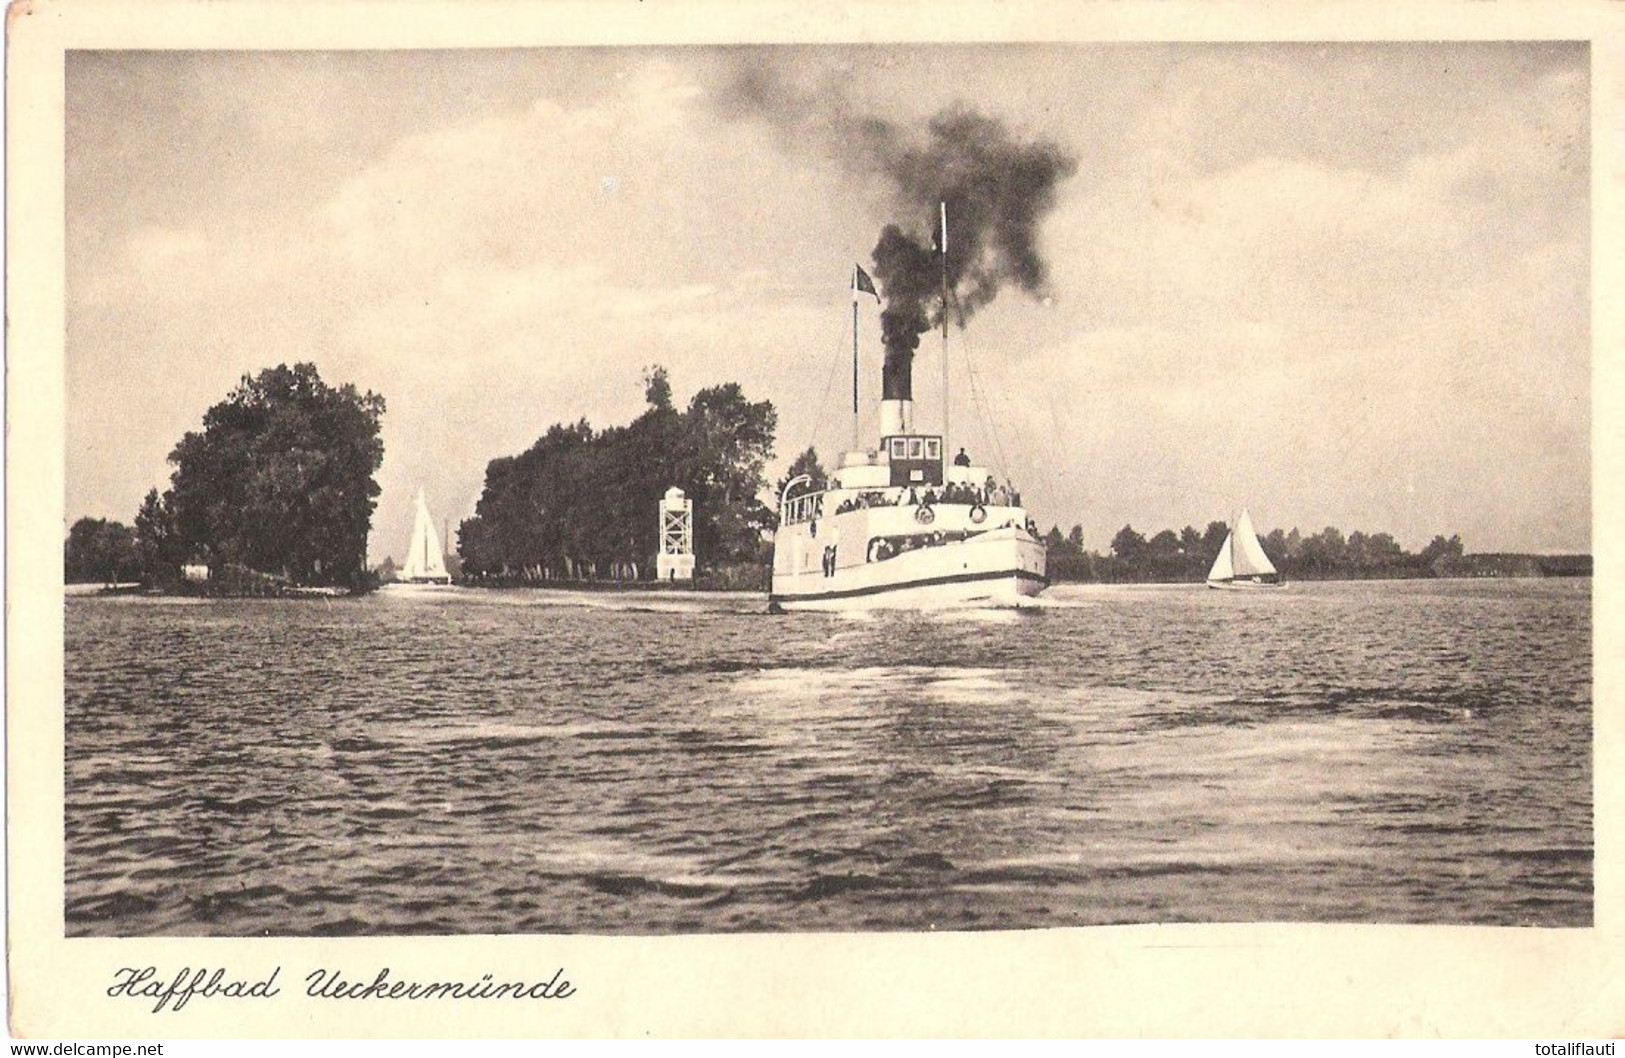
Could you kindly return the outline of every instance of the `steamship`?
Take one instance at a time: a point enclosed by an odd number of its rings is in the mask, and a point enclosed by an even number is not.
[[[855,446],[844,453],[822,489],[806,474],[787,482],[781,493],[769,606],[771,610],[1015,606],[1041,592],[1048,584],[1045,547],[1017,492],[962,454],[950,458],[944,407],[944,434],[915,429],[910,357],[899,357],[883,369],[877,448]],[[857,291],[871,288],[860,268],[854,270],[854,385],[857,377]],[[946,316],[943,311],[944,395],[946,405]]]

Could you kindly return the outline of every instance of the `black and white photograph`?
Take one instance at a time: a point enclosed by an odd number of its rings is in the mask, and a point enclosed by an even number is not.
[[[968,931],[1133,923],[1324,922],[1587,926],[1592,920],[1588,46],[1551,42],[633,47],[381,52],[73,51],[66,61],[65,923],[69,936]]]
[[[1608,657],[1617,345],[1620,48],[1593,22],[1417,6],[1416,25],[1105,6],[1077,15],[1020,3],[933,24],[924,7],[763,5],[702,25],[663,5],[367,8],[284,16],[232,3],[135,9],[40,0],[8,9],[8,916],[13,1029],[195,1035],[862,1035],[1481,1035],[1612,1024],[1618,665]]]

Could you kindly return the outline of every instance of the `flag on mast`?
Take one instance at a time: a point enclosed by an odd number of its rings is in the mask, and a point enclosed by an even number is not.
[[[858,300],[859,293],[867,293],[875,296],[879,300],[878,292],[872,280],[860,265],[855,264],[852,292],[854,301]]]

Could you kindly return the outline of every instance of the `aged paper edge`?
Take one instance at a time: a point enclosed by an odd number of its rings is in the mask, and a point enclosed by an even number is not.
[[[1622,734],[1620,556],[1607,530],[1619,524],[1622,421],[1620,186],[1625,12],[1609,4],[1124,4],[730,3],[412,3],[386,4],[62,2],[18,0],[8,9],[8,397],[7,527],[9,976],[12,1032],[22,1037],[783,1035],[1388,1036],[1614,1036],[1625,1030],[1620,901]],[[666,937],[523,937],[287,939],[63,939],[62,531],[64,455],[63,52],[78,48],[398,48],[738,42],[1275,40],[1588,40],[1592,42],[1594,639],[1595,652],[1596,925],[1572,930],[1394,926],[1198,925],[1055,929],[983,934],[816,934]],[[534,980],[562,966],[579,989],[568,1001],[532,1003],[340,1002],[304,998],[301,975],[320,966],[430,980],[483,974]],[[118,966],[226,966],[249,978],[282,966],[283,994],[273,1003],[214,1001],[162,1016],[104,994]]]

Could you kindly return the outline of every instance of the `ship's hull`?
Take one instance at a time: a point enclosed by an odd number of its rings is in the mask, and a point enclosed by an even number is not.
[[[837,563],[826,572],[822,564],[781,560],[776,563],[769,603],[774,610],[849,610],[887,608],[1002,607],[1019,606],[1047,588],[1044,544],[1021,527],[1009,526],[874,561],[872,549],[861,561]],[[855,512],[826,521],[823,539],[839,538],[843,529],[849,540],[866,528],[860,515],[891,512]],[[777,546],[792,549],[798,545],[794,538],[779,541]],[[811,541],[802,540],[799,554],[808,555]],[[869,537],[855,536],[866,545]]]
[[[1278,581],[1271,582],[1240,579],[1226,581],[1210,580],[1206,582],[1208,587],[1216,590],[1246,592],[1272,591],[1283,590],[1288,586],[1286,582]]]
[[[401,579],[386,583],[384,587],[391,590],[406,591],[420,591],[449,588],[453,586],[451,578],[439,578]]]

